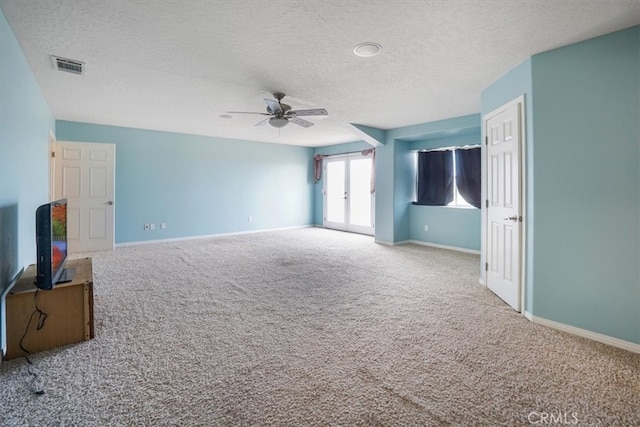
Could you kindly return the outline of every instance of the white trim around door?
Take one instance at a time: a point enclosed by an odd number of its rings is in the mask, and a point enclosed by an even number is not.
[[[323,227],[369,235],[374,235],[375,217],[375,192],[372,187],[372,174],[375,167],[372,154],[363,155],[361,152],[341,155],[329,156],[323,159],[323,170],[324,174],[323,187]]]
[[[68,199],[67,226],[69,253],[77,253],[114,250],[115,240],[115,156],[116,144],[99,143],[56,141],[55,146],[55,188],[54,199]]]

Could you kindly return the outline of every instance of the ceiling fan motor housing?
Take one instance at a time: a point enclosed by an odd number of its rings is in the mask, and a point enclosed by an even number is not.
[[[266,107],[268,113],[271,114],[275,115],[276,117],[280,117],[285,116],[287,112],[291,110],[292,106],[283,103],[279,103],[280,107],[282,111],[280,112],[273,111],[271,107],[269,106]]]

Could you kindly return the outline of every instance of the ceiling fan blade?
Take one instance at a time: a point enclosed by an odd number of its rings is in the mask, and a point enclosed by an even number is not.
[[[299,117],[302,116],[324,116],[328,115],[328,114],[327,110],[323,108],[318,108],[320,109],[315,109],[293,110],[289,112],[289,113],[293,114]]]
[[[254,114],[271,116],[271,114],[258,112],[253,112],[235,111],[229,111],[226,113],[231,114]]]
[[[296,116],[292,116],[288,118],[292,122],[298,125],[303,127],[308,128],[314,125],[315,124],[311,122],[297,117]]]
[[[265,98],[264,100],[267,104],[269,108],[274,115],[279,116],[283,114],[284,113],[281,106],[279,102],[275,100]]]
[[[255,126],[263,126],[267,124],[270,119],[271,118],[267,118],[255,124]]]

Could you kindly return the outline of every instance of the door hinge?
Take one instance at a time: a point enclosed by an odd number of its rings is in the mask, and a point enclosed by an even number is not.
[[[486,199],[486,208],[490,207],[489,206],[489,201],[490,200]]]
[[[488,136],[485,136],[485,145],[488,145]]]
[[[55,158],[55,153],[53,150],[51,153],[51,157],[54,158]]]
[[[489,271],[488,270],[489,265],[487,261],[485,264],[485,271]]]

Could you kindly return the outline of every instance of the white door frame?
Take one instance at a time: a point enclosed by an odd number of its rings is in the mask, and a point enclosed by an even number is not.
[[[519,198],[520,210],[522,214],[520,246],[520,272],[519,276],[520,296],[520,312],[525,314],[526,306],[526,257],[527,225],[528,221],[527,214],[527,175],[526,171],[527,161],[526,126],[525,95],[523,94],[492,111],[483,116],[482,123],[482,153],[482,196],[483,204],[481,214],[482,230],[481,237],[482,241],[481,262],[481,272],[480,283],[487,287],[487,262],[488,240],[487,236],[488,228],[488,217],[487,212],[488,190],[487,143],[488,139],[487,130],[487,121],[491,118],[505,109],[510,107],[515,104],[519,104],[520,135],[520,144],[519,148],[520,160],[519,166],[520,178]]]
[[[55,146],[55,187],[54,199],[69,198],[68,215],[68,223],[77,225],[76,231],[77,236],[71,236],[71,227],[68,237],[68,248],[71,253],[113,250],[115,246],[115,163],[116,145],[112,143],[105,143],[70,141],[56,141]],[[87,162],[103,162],[105,171],[103,175],[97,174],[97,190],[103,189],[105,194],[93,193],[93,176],[91,168],[85,169]],[[71,170],[78,170],[77,175],[79,182],[77,188],[71,188],[71,196],[66,192],[65,167],[71,162]],[[104,221],[96,221],[96,224],[104,224],[104,235],[92,236],[92,214],[96,212],[100,219],[100,212],[104,213]],[[83,150],[87,150],[86,157],[82,154]],[[70,155],[67,159],[67,150]]]
[[[55,193],[55,156],[56,140],[56,136],[51,129],[49,132],[49,150],[48,154],[49,160],[49,201],[54,201]]]
[[[348,164],[346,161],[346,155],[332,155],[334,156],[329,156],[323,159],[323,188],[322,192],[323,196],[323,227],[344,231],[347,231],[348,212],[347,195],[347,190],[346,186],[347,184]],[[344,204],[344,222],[341,223],[328,220],[328,208],[329,204],[327,198],[328,190],[327,188],[329,179],[328,166],[330,162],[344,162],[344,178],[345,192],[343,206]]]

